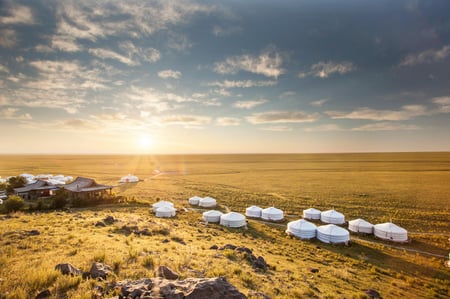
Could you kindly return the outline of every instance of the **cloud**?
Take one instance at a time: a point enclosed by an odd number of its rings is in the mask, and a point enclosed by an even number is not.
[[[79,44],[77,44],[74,38],[69,36],[55,35],[52,37],[51,44],[51,49],[54,49],[66,52],[77,52],[83,50],[83,47]],[[40,48],[35,49],[40,52],[48,52],[48,49],[43,45],[38,45]]]
[[[216,37],[221,37],[233,35],[242,32],[242,28],[237,26],[226,27],[218,26],[214,26],[212,30],[213,35],[218,36]]]
[[[0,47],[7,48],[13,48],[17,43],[17,38],[16,33],[14,30],[10,29],[0,29]]]
[[[315,127],[305,128],[304,131],[309,132],[318,132],[335,131],[341,131],[345,130],[338,125],[334,124],[325,124],[323,125],[317,126]]]
[[[267,100],[265,99],[259,99],[261,100],[245,101],[238,101],[232,104],[233,107],[243,109],[251,109],[255,107],[263,104],[267,102]]]
[[[240,120],[239,118],[229,117],[218,117],[216,120],[216,125],[221,126],[237,126],[240,124]]]
[[[0,17],[0,23],[3,24],[26,24],[30,25],[35,23],[34,17],[33,16],[32,11],[29,7],[21,5],[17,5],[15,4],[8,8],[8,14],[9,15]]]
[[[139,64],[138,62],[134,61],[128,57],[126,57],[120,54],[108,49],[96,48],[92,49],[87,50],[89,53],[102,59],[111,59],[116,60],[122,63],[126,64],[130,66],[135,66]]]
[[[353,131],[391,131],[410,130],[418,130],[421,128],[420,127],[413,125],[409,125],[396,123],[386,122],[381,122],[379,123],[370,124],[364,125],[356,128],[350,129]]]
[[[437,105],[438,105],[438,112],[441,113],[450,113],[450,97],[446,96],[448,97],[436,97],[432,99],[432,102]]]
[[[168,116],[164,116],[157,119],[157,123],[164,126],[169,125],[178,125],[183,126],[186,128],[198,128],[202,126],[210,124],[211,120],[211,117],[206,116],[192,115],[170,115]]]
[[[309,103],[311,106],[316,107],[322,107],[324,103],[328,102],[330,100],[326,99],[322,99],[314,101],[313,101]]]
[[[330,61],[326,62],[321,61],[311,66],[310,71],[304,72],[299,72],[299,78],[304,78],[308,76],[313,76],[321,78],[326,78],[335,73],[341,74],[342,75],[356,70],[356,66],[354,63],[347,61],[338,62],[334,62]]]
[[[301,111],[268,111],[270,112],[256,113],[246,117],[247,121],[253,124],[278,123],[293,123],[314,122],[320,118],[320,113],[315,113],[309,114],[305,112]]]
[[[0,119],[17,120],[28,120],[32,119],[31,115],[29,113],[21,114],[17,114],[17,113],[19,109],[15,108],[6,108],[1,110],[0,111]]]
[[[271,77],[276,78],[286,72],[282,67],[283,59],[281,53],[277,51],[274,47],[270,47],[262,51],[262,52],[259,56],[245,55],[235,56],[227,58],[225,61],[214,63],[214,72],[221,74],[235,74],[241,71],[246,71],[252,73],[263,75],[267,77]]]
[[[338,111],[326,111],[325,113],[333,119],[359,119],[379,121],[394,121],[407,120],[419,116],[425,115],[429,113],[426,107],[422,105],[407,105],[398,110],[378,110],[365,107],[356,109],[356,110],[350,112]]]
[[[431,63],[440,61],[445,59],[450,53],[450,45],[445,45],[440,49],[436,50],[432,49],[426,50],[417,54],[411,54],[407,56],[401,61],[399,65],[404,67],[409,66],[413,66],[418,64]]]
[[[285,91],[287,92],[284,92],[278,97],[283,98],[287,98],[291,97],[296,96],[297,93],[293,91]]]
[[[245,88],[258,87],[262,87],[273,86],[277,84],[277,81],[270,80],[262,81],[247,80],[237,81],[225,80],[222,82],[217,81],[208,83],[208,86],[215,86],[223,88]]]
[[[165,70],[158,72],[158,76],[161,78],[166,79],[171,78],[175,79],[179,79],[181,76],[182,75],[180,71],[178,71],[167,69],[169,70]]]
[[[141,59],[145,61],[152,62],[152,63],[157,61],[160,60],[161,56],[160,52],[156,49],[152,48],[141,49],[143,48],[138,47],[131,42],[130,41],[126,41],[119,44],[120,49],[126,53],[127,53],[129,57],[133,57],[135,61],[139,61]]]
[[[292,128],[287,126],[273,126],[269,127],[265,127],[260,129],[266,131],[281,132],[287,132],[292,131]]]
[[[4,73],[8,74],[10,73],[9,69],[5,66],[1,64],[0,65],[0,73]]]

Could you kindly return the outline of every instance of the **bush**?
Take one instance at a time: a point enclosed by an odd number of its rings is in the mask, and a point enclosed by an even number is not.
[[[18,196],[12,195],[14,196],[9,196],[7,200],[5,201],[4,206],[5,209],[7,213],[17,211],[21,209],[24,205],[24,202],[22,198]]]
[[[7,187],[6,188],[7,193],[10,194],[14,193],[14,188],[19,188],[25,186],[27,181],[26,180],[24,177],[20,176],[15,176],[17,177],[13,177],[9,178]]]
[[[56,209],[60,209],[64,207],[67,203],[68,202],[67,197],[68,199],[68,194],[66,190],[60,189],[61,190],[57,190],[55,195],[53,196],[52,200],[52,208]]]

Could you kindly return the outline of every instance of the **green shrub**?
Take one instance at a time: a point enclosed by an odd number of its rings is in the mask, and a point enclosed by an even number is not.
[[[13,196],[9,196],[7,200],[5,201],[4,206],[5,209],[7,213],[8,213],[20,210],[24,205],[24,202],[22,198],[18,196],[14,195]]]

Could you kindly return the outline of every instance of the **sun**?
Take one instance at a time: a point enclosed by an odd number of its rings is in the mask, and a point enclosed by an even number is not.
[[[146,135],[142,135],[139,140],[139,144],[141,148],[146,149],[150,148],[152,145],[153,144],[152,139],[150,136]]]

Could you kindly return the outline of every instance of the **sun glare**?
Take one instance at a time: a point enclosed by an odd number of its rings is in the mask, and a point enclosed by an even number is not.
[[[146,149],[150,148],[152,144],[152,140],[150,136],[146,135],[144,135],[140,137],[139,144],[141,148]]]

